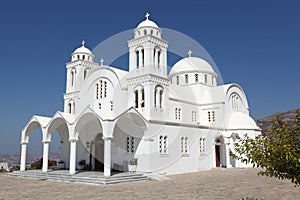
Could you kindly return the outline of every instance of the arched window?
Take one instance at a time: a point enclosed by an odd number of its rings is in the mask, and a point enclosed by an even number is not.
[[[196,74],[195,75],[195,82],[198,82],[198,76],[200,75]]]
[[[113,101],[110,101],[111,111],[113,111]]]
[[[96,99],[99,99],[99,83],[97,83],[96,86]]]
[[[85,55],[84,56],[83,54],[82,59],[85,60]]]
[[[159,153],[162,154],[163,152],[163,136],[160,136],[159,139]]]
[[[153,35],[153,30],[151,30],[151,35]]]
[[[185,140],[185,148],[184,151],[185,149],[184,153],[187,154],[188,154],[188,137],[186,137]]]
[[[126,137],[126,152],[129,153],[134,153],[135,151],[135,144],[134,137]]]
[[[214,77],[212,76],[211,82],[212,80],[212,85],[214,85]]]
[[[200,153],[201,154],[203,154],[205,151],[205,138],[200,138],[199,142],[200,148],[199,147]]]
[[[136,90],[134,91],[135,99],[135,108],[138,108],[139,102],[138,104],[139,100],[138,95],[138,90]]]
[[[141,102],[141,106],[142,108],[145,107],[145,95],[144,88],[142,88],[141,91],[141,98],[142,96]]]
[[[188,83],[189,82],[188,78],[188,74],[185,74],[185,82]]]
[[[145,29],[144,31],[144,35],[147,35],[147,31]]]
[[[181,137],[181,154],[184,155],[185,155],[189,154],[188,147],[188,137]]]
[[[85,69],[84,72],[84,81],[86,79],[88,71],[88,69]]]
[[[196,111],[192,111],[192,122],[197,122],[197,112]]]
[[[108,82],[104,81],[104,98],[107,97],[107,83]]]
[[[103,82],[104,81],[100,80],[100,98],[103,98]]]
[[[72,102],[68,103],[68,113],[70,113],[71,115],[72,111],[72,103],[70,103]]]
[[[164,142],[163,149],[163,153],[166,154],[168,153],[168,140],[167,136],[164,136]]]
[[[184,154],[185,150],[184,152],[184,137],[181,137],[181,144],[180,142],[181,146],[181,154]]]
[[[162,107],[162,102],[163,94],[163,90],[160,90],[159,97],[159,103],[161,109]]]
[[[200,154],[201,154],[203,150],[202,147],[202,138],[200,138],[199,141],[199,148]]]
[[[205,83],[207,83],[207,74],[204,75]]]
[[[74,67],[71,71],[71,86],[74,86],[75,84],[75,80],[76,70]]]
[[[80,58],[80,56],[78,54],[77,57],[78,61]]]
[[[139,51],[136,51],[136,66],[138,70],[139,66],[139,59],[140,59],[139,55]]]
[[[159,85],[155,87],[154,92],[154,107],[158,108],[162,108],[163,94],[163,87]]]

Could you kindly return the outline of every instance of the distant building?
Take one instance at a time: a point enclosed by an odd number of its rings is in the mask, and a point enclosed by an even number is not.
[[[125,71],[103,64],[103,60],[99,63],[94,62],[94,54],[86,47],[84,43],[72,53],[70,62],[66,63],[66,92],[64,96],[64,112],[58,111],[53,117],[33,116],[22,130],[21,145],[22,143],[21,171],[25,170],[26,156],[26,150],[30,135],[36,128],[41,128],[43,136],[43,172],[48,171],[48,152],[53,132],[57,131],[60,136],[60,159],[65,162],[65,167],[70,170],[70,174],[74,174],[80,165],[87,164],[91,169],[104,171],[104,176],[111,176],[111,170],[128,171],[128,161],[134,158],[138,158],[137,172],[170,174],[204,170],[220,167],[244,167],[244,164],[230,156],[230,152],[234,152],[234,143],[237,137],[243,137],[244,133],[252,137],[260,134],[260,129],[249,115],[249,108],[246,95],[241,86],[237,84],[218,84],[217,79],[218,75],[209,62],[201,58],[192,56],[192,51],[187,52],[189,56],[178,61],[168,74],[167,63],[168,42],[162,38],[162,29],[154,22],[148,19],[149,13],[145,19],[134,29],[134,38],[128,42],[129,60],[129,71]]]
[[[0,170],[2,171],[7,170],[5,171],[9,171],[9,167],[7,162],[1,162],[0,165]]]

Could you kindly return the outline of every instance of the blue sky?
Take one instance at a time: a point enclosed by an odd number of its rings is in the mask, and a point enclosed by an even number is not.
[[[275,112],[298,108],[300,101],[299,83],[300,61],[300,3],[296,0],[279,1],[275,0],[232,1],[214,0],[174,1],[164,0],[138,1],[134,0],[122,1],[75,1],[45,1],[31,0],[21,1],[12,0],[1,2],[0,11],[0,57],[1,61],[0,86],[1,93],[0,106],[0,153],[20,153],[20,138],[21,130],[33,114],[51,116],[58,110],[63,110],[63,94],[65,90],[65,63],[70,60],[70,55],[80,44],[83,38],[86,42],[86,46],[92,49],[102,41],[113,35],[126,30],[135,28],[139,22],[143,20],[146,12],[150,12],[150,18],[156,22],[161,27],[172,29],[183,33],[198,41],[208,52],[217,65],[225,83],[237,82],[241,85],[247,94],[252,116],[256,119]],[[36,134],[31,141],[40,141],[40,137]],[[33,145],[30,151],[34,151],[38,148]]]

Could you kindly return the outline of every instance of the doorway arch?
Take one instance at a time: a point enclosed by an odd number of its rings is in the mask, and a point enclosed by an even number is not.
[[[215,161],[216,167],[226,167],[226,158],[225,149],[224,138],[222,136],[218,136],[215,140]]]

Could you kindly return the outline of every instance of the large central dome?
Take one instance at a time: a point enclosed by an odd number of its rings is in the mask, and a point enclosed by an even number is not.
[[[215,73],[212,67],[208,62],[201,58],[195,57],[189,57],[182,59],[175,64],[172,68],[169,75],[177,73],[176,74],[195,71],[196,72],[202,72],[211,73],[215,74]]]

